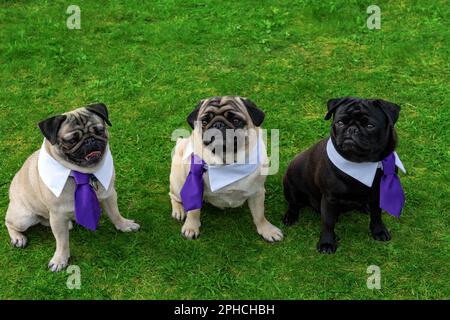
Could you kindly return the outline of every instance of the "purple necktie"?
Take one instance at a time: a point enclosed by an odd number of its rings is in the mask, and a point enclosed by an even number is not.
[[[380,188],[380,207],[395,217],[399,218],[403,207],[405,202],[405,198],[403,190],[398,176],[395,171],[395,157],[393,152],[382,161],[383,169],[383,175],[381,179]]]
[[[91,174],[79,173],[81,172],[73,171],[72,172],[76,184],[76,188],[74,196],[75,200],[75,212],[76,222],[82,226],[90,230],[95,231],[97,227],[101,214],[101,210],[99,202],[95,192],[90,184],[90,180]]]
[[[203,177],[205,162],[199,157],[193,154],[192,153],[191,160],[191,164],[189,173],[187,178],[181,190],[180,194],[182,202],[183,207],[186,212],[202,208],[204,186],[203,181]]]

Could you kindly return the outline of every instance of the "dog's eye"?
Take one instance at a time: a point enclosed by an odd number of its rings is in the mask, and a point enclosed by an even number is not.
[[[372,124],[368,123],[367,125],[366,123],[366,128],[369,129],[373,129],[375,126]]]
[[[341,120],[340,120],[335,123],[339,126],[343,126],[344,124],[345,123]]]
[[[81,138],[81,134],[78,132],[74,132],[62,138],[63,141],[68,144],[73,144],[77,143],[80,139]]]
[[[238,126],[241,124],[241,120],[240,120],[236,118],[234,119],[233,120],[233,125]]]
[[[67,139],[68,138],[63,138],[63,141],[68,144],[72,144],[71,145],[76,143],[78,140],[78,136],[76,133],[75,135]]]
[[[105,133],[105,129],[102,127],[94,127],[94,133],[97,135],[103,135]]]

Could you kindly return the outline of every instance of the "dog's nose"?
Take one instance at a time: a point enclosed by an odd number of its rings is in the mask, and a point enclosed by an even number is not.
[[[352,135],[357,134],[359,133],[359,129],[355,126],[349,126],[351,127],[347,128],[347,131],[346,131],[348,135]]]
[[[219,121],[216,122],[211,126],[215,129],[222,130],[226,128],[226,126],[223,122]]]
[[[91,146],[95,144],[95,138],[91,137],[89,138],[87,138],[84,143],[86,144],[84,145]]]

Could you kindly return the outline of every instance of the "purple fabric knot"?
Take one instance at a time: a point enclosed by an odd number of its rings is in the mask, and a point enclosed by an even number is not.
[[[183,207],[186,212],[202,208],[204,187],[203,180],[203,174],[205,171],[205,162],[199,157],[193,154],[192,153],[191,160],[191,164],[189,173],[187,178],[180,192]]]
[[[87,174],[75,171],[72,171],[73,176],[76,184],[76,188],[74,196],[75,202],[75,214],[76,222],[82,226],[90,230],[95,231],[98,225],[101,213],[101,208],[97,197],[95,192],[90,184],[91,174]]]
[[[398,218],[400,217],[402,209],[404,206],[405,201],[405,197],[404,192],[401,185],[400,180],[395,170],[395,157],[393,152],[382,161],[383,169],[383,175],[381,179],[380,188],[380,208],[386,211],[390,214]]]

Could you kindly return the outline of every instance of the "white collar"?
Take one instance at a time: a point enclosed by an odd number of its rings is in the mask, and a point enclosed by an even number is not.
[[[333,164],[339,169],[348,175],[359,181],[364,184],[371,188],[375,175],[378,168],[382,168],[382,162],[364,162],[360,163],[352,162],[346,159],[339,154],[335,148],[330,138],[327,143],[326,149],[328,157]],[[395,159],[395,163],[398,168],[405,173],[407,173],[403,165],[396,152],[394,152]]]
[[[207,168],[209,180],[209,184],[212,192],[216,191],[242,179],[254,172],[259,166],[261,156],[264,152],[265,148],[260,129],[256,145],[250,152],[247,160],[245,164],[237,163],[222,165],[213,165],[207,164]],[[194,151],[194,150],[191,140],[186,147],[183,156],[183,160],[186,160]]]
[[[38,163],[38,169],[40,177],[44,183],[56,197],[60,196],[63,190],[67,180],[71,173],[71,169],[67,168],[53,158],[45,149],[45,139],[39,152]],[[113,174],[114,168],[112,156],[108,145],[105,155],[103,163],[99,169],[92,173],[100,182],[105,189],[108,190]]]

